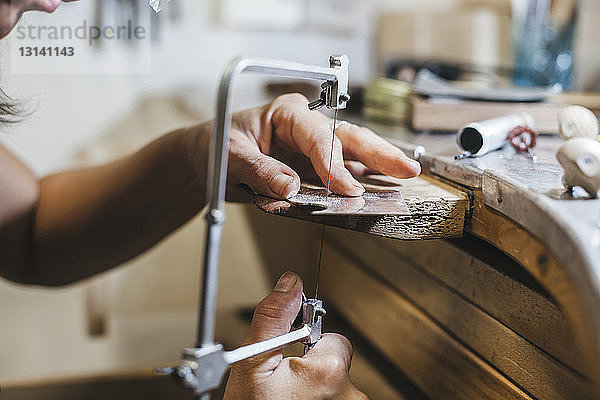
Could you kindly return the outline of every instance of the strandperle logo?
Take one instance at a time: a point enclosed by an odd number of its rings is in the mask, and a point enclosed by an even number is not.
[[[43,16],[38,18],[31,17],[22,21],[11,35],[12,39],[9,46],[10,68],[11,73],[22,74],[35,74],[118,73],[151,73],[152,31],[151,19],[146,16],[138,18],[118,18],[99,21],[80,17],[67,23],[45,24]]]
[[[144,26],[136,25],[130,20],[126,25],[122,25],[112,26],[113,25],[97,26],[89,23],[84,19],[82,23],[74,26],[70,25],[55,26],[33,25],[18,26],[16,29],[16,39],[23,40],[61,41],[64,40],[86,40],[89,46],[93,45],[95,41],[102,40],[143,40],[147,38],[147,31]]]

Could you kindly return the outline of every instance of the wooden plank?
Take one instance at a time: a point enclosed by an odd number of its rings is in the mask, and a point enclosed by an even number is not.
[[[505,216],[484,204],[481,191],[474,191],[473,215],[466,227],[468,231],[485,240],[511,257],[531,273],[560,302],[561,298],[574,295],[571,284],[564,270],[554,254],[532,235],[519,225]]]
[[[361,180],[368,192],[387,191],[398,191],[404,199],[410,215],[358,215],[354,213],[332,216],[313,215],[310,208],[295,205],[285,201],[275,200],[256,195],[255,203],[259,209],[270,214],[279,215],[371,234],[373,235],[403,239],[429,239],[454,238],[462,236],[465,221],[465,217],[469,204],[468,196],[464,193],[430,177],[424,176],[406,180],[400,180],[383,176],[370,176]]]
[[[600,94],[593,92],[563,92],[558,94],[552,95],[548,98],[548,101],[560,104],[571,105],[577,105],[585,107],[589,109],[596,114],[596,116],[600,117]]]
[[[442,241],[412,242],[381,239],[375,242],[382,248],[387,248],[402,260],[418,265],[421,269],[458,293],[502,323],[529,340],[563,362],[581,373],[585,372],[586,368],[570,322],[558,305],[544,295],[454,245],[450,242]],[[334,231],[331,235],[343,243],[353,243],[360,239],[343,231]],[[373,241],[361,236],[361,241]]]
[[[558,134],[557,116],[566,106],[561,104],[541,103],[536,102],[532,103],[503,102],[458,100],[452,101],[424,98],[414,95],[411,100],[412,110],[412,128],[416,131],[450,131],[455,132],[467,123],[500,117],[508,114],[521,113],[525,112],[531,115],[536,123],[536,130],[542,134]]]
[[[530,258],[528,268],[557,300],[569,316],[577,334],[578,341],[585,350],[583,354],[587,361],[589,374],[600,385],[600,315],[597,311],[600,300],[598,260],[600,256],[600,246],[591,238],[596,237],[598,229],[596,218],[600,200],[588,199],[584,201],[570,200],[560,200],[551,194],[564,192],[559,182],[561,171],[551,164],[545,164],[526,174],[519,170],[501,174],[491,168],[482,172],[482,192],[474,192],[479,203],[474,211],[472,225],[491,235],[486,239],[498,241],[511,252]],[[516,238],[523,238],[531,242],[530,238],[536,238],[542,249],[539,253],[539,248],[530,248]],[[507,246],[511,241],[517,244],[512,248]],[[504,220],[497,221],[498,213]],[[478,226],[481,221],[488,226]]]
[[[456,340],[411,303],[389,287],[383,284],[353,264],[345,257],[330,246],[326,251],[326,267],[322,271],[321,282],[322,292],[326,297],[348,320],[355,327],[408,376],[430,397],[442,399],[530,399],[530,397],[479,357]]]
[[[474,196],[472,217],[465,227],[466,230],[485,240],[504,252],[515,260],[534,276],[551,294],[558,302],[569,318],[573,325],[576,339],[582,349],[587,349],[582,354],[587,374],[600,385],[600,365],[598,356],[597,339],[589,325],[590,320],[583,302],[582,296],[553,251],[549,249],[539,240],[529,233],[521,226],[497,211],[487,206],[483,203],[481,191],[475,190]]]
[[[168,376],[158,376],[149,371],[140,372],[76,378],[26,382],[3,385],[0,395],[0,400],[78,400],[133,399],[160,400],[164,399],[181,400],[190,400],[194,398],[193,394],[184,390]]]
[[[374,239],[356,233],[344,234],[343,240],[331,242],[351,262],[369,269],[402,293],[409,300],[455,337],[533,396],[546,399],[562,399],[571,396],[580,399],[589,399],[598,398],[598,394],[594,393],[588,380],[479,308],[457,292],[406,259],[400,258],[390,250],[380,245],[381,239]],[[439,248],[436,253],[445,254],[444,250]]]

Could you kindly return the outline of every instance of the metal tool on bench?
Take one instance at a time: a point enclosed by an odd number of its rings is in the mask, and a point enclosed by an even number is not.
[[[534,119],[527,113],[513,114],[487,120],[469,123],[462,127],[457,133],[456,139],[458,147],[461,153],[454,158],[457,160],[468,157],[478,157],[500,148],[509,142],[509,134],[515,127],[527,127],[532,128],[534,125]],[[535,145],[535,140],[532,144]]]
[[[323,80],[321,97],[307,105],[312,111],[324,106],[335,111],[345,108],[349,100],[348,89],[348,69],[349,61],[346,55],[332,55],[329,60],[329,67],[321,67],[274,60],[258,59],[236,59],[226,69],[222,77],[218,94],[217,113],[211,138],[207,193],[210,197],[209,207],[206,214],[207,228],[204,257],[204,266],[198,330],[197,347],[184,350],[182,359],[177,367],[158,370],[160,372],[173,375],[185,388],[193,390],[198,399],[210,399],[209,392],[217,388],[223,379],[229,365],[260,354],[279,349],[293,343],[304,342],[306,350],[316,343],[321,336],[322,318],[325,313],[322,301],[318,300],[316,289],[314,299],[304,299],[302,307],[303,326],[299,329],[272,339],[242,347],[233,351],[226,352],[221,345],[214,342],[220,247],[225,214],[224,209],[229,146],[229,137],[232,115],[231,107],[233,94],[233,87],[240,75],[245,72],[254,72],[284,77]]]

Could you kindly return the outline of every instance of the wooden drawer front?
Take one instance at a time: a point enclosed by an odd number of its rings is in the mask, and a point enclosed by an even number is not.
[[[349,322],[369,340],[411,379],[419,386],[424,393],[434,399],[504,399],[531,399],[525,393],[446,332],[426,315],[402,296],[356,265],[338,251],[330,247],[326,252],[327,267],[322,270],[321,281],[322,292],[330,303],[347,318]]]
[[[326,296],[356,327],[385,353],[428,394],[435,398],[449,398],[444,392],[453,393],[451,398],[509,398],[530,395],[537,398],[554,399],[574,398],[583,399],[599,398],[592,390],[586,378],[505,323],[520,320],[519,329],[535,333],[537,328],[552,329],[544,322],[546,316],[562,330],[563,337],[569,337],[568,324],[551,300],[525,287],[521,288],[537,308],[526,309],[520,314],[502,313],[497,300],[495,310],[505,321],[500,320],[482,307],[490,299],[476,296],[476,291],[469,293],[457,282],[458,289],[448,284],[453,282],[446,274],[423,268],[412,260],[407,249],[399,250],[404,242],[383,240],[351,232],[329,229],[328,234],[328,248],[324,262],[322,284]],[[425,245],[428,249],[418,248],[419,243],[414,243],[414,257],[417,261],[429,253],[440,259],[447,257],[447,274],[468,275],[468,271],[474,264],[462,265],[455,256],[461,252],[446,242],[430,242]],[[486,272],[478,278],[484,287],[488,276],[494,281],[500,278],[478,266],[480,272]],[[502,295],[502,283],[498,281],[490,297]],[[544,334],[533,335],[544,343]],[[530,320],[526,314],[540,313]],[[545,344],[556,344],[546,337]]]
[[[472,304],[559,360],[582,374],[586,371],[580,350],[576,344],[573,328],[565,315],[556,303],[532,283],[515,278],[515,268],[521,268],[509,259],[491,261],[489,255],[482,256],[481,253],[491,253],[495,250],[483,242],[475,243],[475,249],[461,249],[466,240],[452,241],[403,241],[371,238],[367,236],[340,230],[332,230],[328,236],[336,246],[349,249],[361,249],[353,252],[353,257],[368,265],[415,301],[420,297],[418,293],[411,293],[394,277],[406,270],[414,271],[418,275],[428,276],[440,285]],[[384,262],[374,262],[381,254],[384,258]],[[389,268],[386,262],[395,267]],[[494,267],[487,263],[492,262]]]

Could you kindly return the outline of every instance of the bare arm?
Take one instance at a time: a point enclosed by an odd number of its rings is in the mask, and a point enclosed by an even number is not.
[[[202,208],[204,199],[204,174],[198,170],[192,153],[204,139],[206,125],[168,134],[128,157],[102,166],[51,175],[39,181],[20,163],[5,150],[0,148],[0,211],[0,267],[2,275],[17,282],[50,285],[66,284],[80,280],[117,265],[140,254],[190,219]],[[196,154],[200,158],[205,158],[204,154]]]
[[[75,282],[111,268],[144,252],[198,213],[204,204],[207,156],[211,124],[207,123],[169,133],[128,157],[102,166],[55,174],[38,181],[28,169],[0,146],[0,275],[17,282],[47,285],[62,285]],[[331,138],[329,119],[320,113],[307,110],[307,99],[299,95],[284,95],[263,107],[240,112],[234,116],[231,133],[228,185],[230,190],[244,184],[260,194],[276,198],[287,198],[296,194],[300,186],[300,178],[293,167],[275,158],[276,153],[282,160],[291,155],[300,155],[302,163],[311,165],[322,181],[326,182]],[[379,172],[402,178],[415,177],[420,171],[420,164],[407,158],[404,153],[367,129],[348,124],[336,131],[332,168],[331,188],[334,193],[357,197],[365,191],[350,173]],[[352,168],[344,162],[353,159]]]

